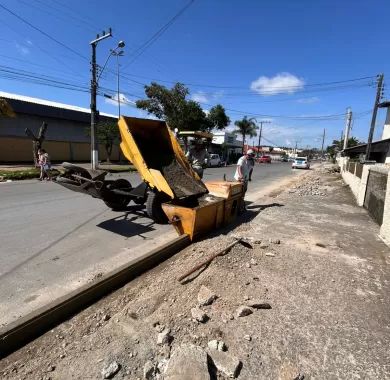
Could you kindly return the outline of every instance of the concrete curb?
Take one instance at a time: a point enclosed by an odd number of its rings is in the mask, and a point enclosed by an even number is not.
[[[20,348],[27,343],[31,341],[81,310],[95,302],[102,297],[117,289],[144,272],[188,246],[190,242],[188,235],[182,235],[169,242],[153,250],[148,252],[137,258],[108,273],[94,282],[87,284],[39,309],[0,329],[0,358],[4,357]]]

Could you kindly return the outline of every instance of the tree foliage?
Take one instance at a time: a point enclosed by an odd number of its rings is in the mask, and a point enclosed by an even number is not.
[[[136,102],[137,107],[144,110],[167,122],[171,129],[177,129],[181,131],[191,130],[210,131],[215,128],[218,129],[223,129],[229,124],[230,120],[226,114],[224,109],[221,105],[217,105],[211,108],[208,114],[205,113],[197,101],[185,99],[189,94],[189,90],[182,83],[177,83],[170,89],[169,89],[152,81],[151,85],[145,86],[145,93],[148,99],[140,100]]]
[[[98,143],[104,145],[106,152],[106,159],[107,163],[110,163],[111,156],[114,143],[119,142],[120,136],[119,129],[117,123],[110,121],[104,122],[99,122],[96,127],[96,138]],[[88,127],[86,131],[88,136],[90,136],[90,127]]]
[[[344,140],[342,139],[340,140],[333,140],[332,145],[331,145],[326,148],[326,152],[332,157],[334,157],[338,151],[339,151],[343,150]],[[362,144],[356,137],[350,137],[348,140],[347,144],[347,148]]]
[[[257,127],[255,123],[252,119],[248,119],[246,115],[242,120],[239,120],[235,121],[235,125],[238,129],[234,132],[243,136],[243,142],[242,151],[244,151],[245,140],[246,136],[252,137],[256,136],[257,132],[256,131],[258,127]]]

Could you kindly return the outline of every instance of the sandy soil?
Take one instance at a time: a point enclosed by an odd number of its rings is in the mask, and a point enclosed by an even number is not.
[[[101,379],[103,369],[115,360],[120,368],[113,379],[143,379],[145,363],[149,361],[161,369],[148,378],[163,378],[164,368],[172,353],[183,343],[192,343],[206,350],[210,339],[220,339],[226,344],[228,353],[241,361],[237,374],[239,379],[390,379],[388,347],[390,343],[389,284],[389,248],[377,238],[378,228],[370,219],[365,210],[355,206],[352,195],[337,174],[315,169],[294,181],[294,185],[283,184],[282,189],[277,189],[268,197],[248,205],[248,210],[238,226],[225,230],[196,243],[0,362],[0,372],[5,379]],[[233,241],[237,237],[245,237],[253,248],[237,245],[227,254],[214,260],[208,268],[195,274],[186,283],[178,283],[177,278],[202,260]],[[202,284],[219,297],[209,305],[200,307],[208,316],[208,322],[201,323],[194,320],[190,310],[198,305],[197,297]],[[252,309],[253,313],[244,317],[236,317],[237,308],[254,302],[270,303],[271,309]],[[157,343],[158,335],[165,327],[170,329],[171,342],[162,345]],[[221,371],[211,372],[211,378],[224,379],[228,377]]]

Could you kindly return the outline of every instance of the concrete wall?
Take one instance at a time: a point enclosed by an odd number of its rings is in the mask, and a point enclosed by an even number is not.
[[[380,230],[380,236],[386,243],[386,244],[390,246],[390,175],[388,175],[387,184],[386,196],[385,200],[383,216],[383,221]]]

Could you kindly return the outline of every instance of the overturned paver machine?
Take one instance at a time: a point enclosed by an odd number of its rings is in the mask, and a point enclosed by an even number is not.
[[[138,204],[146,204],[147,215],[157,223],[171,223],[179,234],[188,234],[191,240],[202,234],[232,222],[237,216],[242,204],[244,195],[242,184],[238,182],[214,181],[203,183],[199,177],[192,169],[174,135],[165,122],[153,120],[128,117],[121,117],[118,124],[121,136],[121,149],[126,158],[135,166],[143,181],[139,186],[133,188],[128,180],[123,179],[111,180],[105,180],[107,172],[99,170],[89,170],[64,162],[65,173],[57,178],[57,183],[74,191],[82,192],[101,199],[110,207],[115,210],[124,209],[131,200]]]

